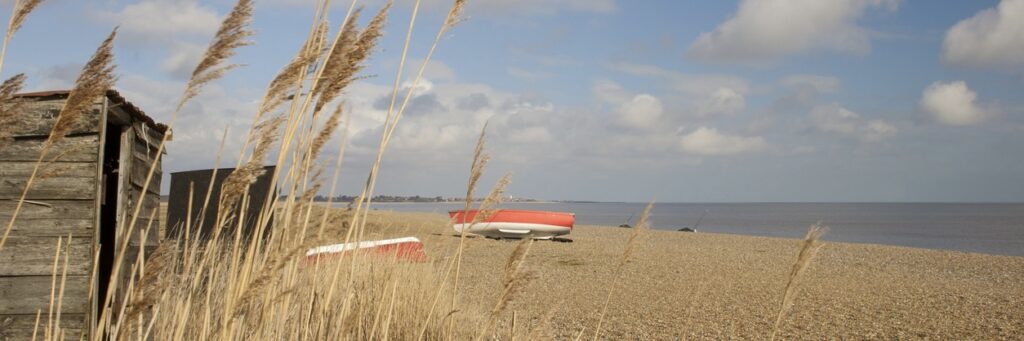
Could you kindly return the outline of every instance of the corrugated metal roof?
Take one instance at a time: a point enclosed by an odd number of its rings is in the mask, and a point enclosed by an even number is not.
[[[116,90],[110,89],[105,93],[109,100],[115,104],[122,105],[126,112],[128,112],[133,118],[146,123],[149,127],[165,134],[168,128],[165,124],[155,122],[152,118],[148,116],[139,108],[127,100]],[[26,93],[16,94],[15,97],[24,98],[63,97],[69,96],[70,90],[52,90],[50,91],[45,91]]]

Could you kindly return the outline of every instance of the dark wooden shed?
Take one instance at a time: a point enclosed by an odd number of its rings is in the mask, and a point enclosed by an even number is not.
[[[0,339],[20,339],[30,337],[37,313],[41,310],[44,327],[49,304],[55,249],[58,237],[72,236],[63,301],[61,325],[69,330],[69,338],[78,339],[79,331],[86,331],[95,317],[97,302],[90,297],[102,297],[106,289],[105,280],[89,284],[90,274],[95,265],[100,279],[108,278],[119,238],[127,238],[117,231],[123,220],[130,221],[136,204],[141,201],[143,206],[136,224],[138,230],[144,230],[160,206],[161,157],[156,150],[168,127],[156,123],[116,91],[110,90],[94,102],[92,111],[83,118],[83,122],[52,148],[48,154],[59,158],[41,168],[46,176],[32,185],[6,245],[0,251]],[[68,95],[68,90],[18,94],[26,103],[21,111],[23,116],[13,127],[0,127],[13,131],[14,140],[0,145],[0,218],[5,226],[9,220],[48,135]],[[130,237],[130,251],[137,251],[140,244],[151,247],[159,241],[158,222],[154,220],[151,232],[144,241],[137,235]],[[153,162],[158,168],[145,194],[141,191],[148,171]],[[99,252],[99,265],[93,263],[95,252]]]

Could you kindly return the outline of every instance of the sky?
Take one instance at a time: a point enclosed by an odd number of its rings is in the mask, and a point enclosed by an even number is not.
[[[464,196],[475,139],[487,121],[488,150],[493,157],[481,186],[487,189],[501,174],[512,172],[508,195],[559,200],[692,202],[1024,202],[1024,0],[743,0],[739,1],[469,0],[464,20],[443,38],[386,153],[376,193],[393,195]],[[115,25],[120,27],[115,49],[119,92],[158,121],[167,121],[187,77],[234,1],[222,0],[47,0],[29,17],[10,45],[3,77],[26,72],[30,90],[68,89],[89,56]],[[228,130],[223,164],[233,165],[266,84],[303,43],[313,14],[313,0],[256,0],[253,43],[231,60],[246,65],[206,89],[180,116],[164,165],[164,173],[213,167],[221,137]],[[397,0],[383,38],[359,81],[344,94],[353,116],[339,194],[357,194],[373,161],[413,2]],[[419,66],[451,1],[424,0],[414,30],[409,59]],[[329,16],[334,27],[340,23],[350,2],[335,0]],[[383,5],[382,0],[360,1],[371,14]],[[336,137],[323,155],[334,155],[344,141]],[[12,0],[1,1],[8,14]]]

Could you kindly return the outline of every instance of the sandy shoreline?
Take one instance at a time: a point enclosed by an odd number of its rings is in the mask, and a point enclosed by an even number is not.
[[[1024,257],[1003,256],[865,244],[827,243],[804,274],[799,292],[780,333],[784,339],[866,338],[1015,339],[1024,333]],[[651,230],[626,268],[614,290],[602,334],[610,339],[649,339],[714,338],[765,339],[769,334],[799,242],[793,239]],[[508,307],[507,316],[516,311],[522,327],[555,307],[551,331],[556,338],[570,338],[584,328],[590,336],[611,282],[613,268],[620,256],[630,230],[595,226],[578,226],[570,236],[574,243],[536,242],[527,260],[533,279]],[[516,242],[477,238],[469,240],[463,267],[463,296],[488,306],[499,294],[502,269]],[[376,237],[414,235],[424,241],[434,262],[445,262],[458,241],[442,215],[423,213],[385,213],[379,218],[392,224]]]

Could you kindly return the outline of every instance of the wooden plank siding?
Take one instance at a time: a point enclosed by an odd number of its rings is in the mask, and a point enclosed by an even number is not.
[[[92,237],[94,232],[95,216],[94,200],[35,200],[24,203],[11,232],[11,236],[66,236],[70,234],[76,237]],[[16,200],[0,200],[0,221],[9,221],[16,205]]]
[[[47,309],[50,305],[50,298],[54,278],[50,276],[11,276],[7,277],[0,277],[0,297],[5,297],[0,302],[0,316],[5,315],[34,314],[40,309]],[[62,313],[73,314],[83,314],[88,313],[89,301],[89,276],[76,276],[68,275],[64,280],[65,282]],[[57,289],[59,289],[61,278],[57,277]]]
[[[0,315],[0,340],[31,340],[36,321],[36,313],[31,314],[11,315]],[[83,314],[72,314],[62,313],[60,323],[60,327],[65,331],[64,340],[79,340],[85,326],[87,316]],[[42,335],[47,323],[47,311],[43,310],[41,314],[39,323],[37,339],[42,339]]]
[[[14,137],[46,137],[50,135],[53,125],[56,121],[60,111],[63,106],[64,100],[51,100],[47,101],[36,101],[25,103],[19,118],[11,127],[12,131]],[[70,135],[76,135],[86,133],[99,133],[101,117],[100,111],[102,107],[97,105],[88,113],[79,117],[76,123],[68,133]]]
[[[0,276],[52,276],[54,258],[56,254],[55,248],[59,237],[11,237],[0,254]],[[88,237],[78,238],[73,238],[68,246],[68,237],[64,236],[62,250],[68,250],[68,276],[89,276],[92,269],[92,238]],[[62,271],[64,251],[62,251],[58,273]]]
[[[84,178],[54,177],[50,178],[35,179],[26,196],[27,200],[72,199],[77,200],[94,199],[96,182],[95,177]],[[12,179],[6,178],[0,181],[0,200],[18,200],[22,195],[25,188],[28,183],[28,178]]]
[[[68,162],[85,162],[94,163],[98,160],[99,152],[99,134],[67,136],[56,143],[48,152],[47,161],[53,161],[53,157],[60,157],[55,161]],[[0,149],[0,162],[37,162],[46,138],[16,138],[13,142]]]

